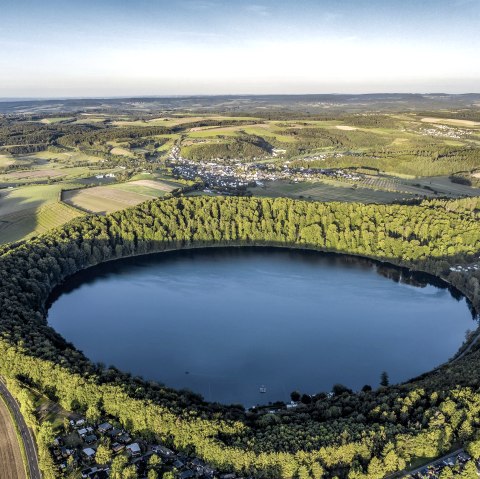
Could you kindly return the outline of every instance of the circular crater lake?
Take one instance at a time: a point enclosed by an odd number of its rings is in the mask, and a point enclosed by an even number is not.
[[[206,400],[250,406],[278,400],[289,401],[292,390],[311,394],[331,390],[333,384],[340,383],[356,391],[366,384],[377,387],[382,371],[387,371],[391,382],[405,381],[438,366],[454,355],[464,340],[466,331],[477,327],[465,298],[435,279],[364,259],[309,251],[268,248],[214,248],[161,253],[107,263],[76,274],[52,294],[48,318],[49,324],[91,359],[176,388],[186,388],[201,394]]]

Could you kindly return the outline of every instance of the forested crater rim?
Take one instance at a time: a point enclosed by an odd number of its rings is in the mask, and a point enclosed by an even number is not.
[[[394,265],[432,274],[449,282],[465,295],[478,310],[480,285],[476,272],[469,275],[462,273],[478,262],[480,248],[479,203],[477,199],[424,201],[416,205],[375,205],[307,202],[282,198],[206,197],[200,196],[148,201],[134,208],[103,216],[90,216],[74,220],[63,227],[23,244],[0,248],[0,374],[12,378],[19,378],[54,398],[66,409],[83,411],[101,407],[104,414],[128,421],[138,430],[157,431],[170,436],[177,445],[193,444],[200,456],[207,461],[240,471],[254,471],[275,478],[289,478],[307,461],[320,461],[328,468],[342,467],[360,457],[377,458],[383,450],[376,449],[367,441],[351,439],[345,446],[319,441],[329,449],[315,450],[301,442],[280,453],[273,438],[268,443],[248,444],[248,433],[263,435],[264,425],[260,422],[253,428],[244,412],[233,406],[222,407],[173,390],[161,390],[116,371],[113,375],[93,364],[46,324],[46,304],[51,291],[68,276],[102,262],[136,255],[201,246],[284,246],[348,254],[388,262]],[[479,353],[474,346],[462,359],[442,367],[442,374],[426,373],[411,383],[368,393],[375,406],[378,394],[406,397],[419,391],[436,401],[447,396],[458,402],[457,391],[473,394],[471,387],[479,386],[476,365]],[[409,452],[420,455],[426,446],[431,457],[445,448],[445,437],[435,435],[435,424],[419,428],[406,428],[401,419],[391,414],[385,420],[401,430],[399,434],[387,431],[391,440],[416,441]],[[363,403],[361,394],[352,396],[367,416],[344,410],[353,426],[367,423],[373,429],[384,422],[369,414],[370,402]],[[329,430],[335,426],[335,419],[323,418],[321,425]],[[337,399],[322,399],[327,406],[342,400],[340,395]],[[454,427],[449,444],[457,437],[459,425]],[[184,418],[181,429],[177,426],[179,417]],[[295,451],[306,451],[300,460]],[[143,412],[141,416],[135,415],[140,406]],[[314,407],[304,411],[315,414]]]
[[[312,252],[319,252],[326,255],[347,257],[362,259],[374,265],[384,265],[399,270],[405,274],[420,277],[434,285],[448,289],[454,297],[464,296],[474,318],[478,317],[478,313],[473,302],[467,293],[453,284],[441,274],[435,274],[430,272],[425,268],[409,265],[400,259],[390,258],[386,259],[374,255],[360,254],[348,251],[343,251],[293,242],[282,243],[260,239],[255,241],[241,242],[231,240],[223,243],[215,241],[208,243],[202,241],[185,245],[178,244],[173,247],[165,247],[163,243],[160,249],[147,252],[138,252],[104,260],[83,267],[63,278],[61,282],[50,288],[47,296],[40,307],[45,322],[49,308],[66,281],[72,277],[103,264],[131,259],[136,257],[140,257],[184,250],[196,250],[222,248],[266,248],[300,250]],[[283,198],[269,199],[252,197],[262,203],[268,202],[273,203],[277,201],[295,204],[325,205],[325,203]],[[405,206],[409,208],[414,208],[418,205],[376,205],[330,202],[331,206],[347,206],[351,210],[356,206],[385,208],[389,206]],[[90,217],[74,220],[72,224],[83,222],[89,219],[100,219],[122,215],[121,211],[103,216],[91,215]],[[150,200],[143,204],[150,204],[176,202],[182,203],[182,200],[190,200],[190,198],[181,198],[168,200]],[[246,200],[241,197],[202,197],[208,201],[225,200]],[[40,242],[47,235],[43,235],[36,238],[32,238],[19,246],[26,246]],[[455,356],[441,366],[456,358],[467,345],[463,344]],[[124,212],[141,210],[142,205],[133,208],[129,208]],[[426,371],[423,375],[428,374],[433,371]],[[417,379],[413,377],[409,382]],[[431,203],[427,200],[422,203]]]

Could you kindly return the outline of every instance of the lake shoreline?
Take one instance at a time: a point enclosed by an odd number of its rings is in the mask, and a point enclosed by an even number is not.
[[[77,290],[83,287],[91,287],[93,284],[107,282],[111,280],[115,281],[116,275],[120,275],[120,280],[125,271],[137,271],[138,278],[134,276],[132,280],[134,284],[142,280],[142,274],[147,275],[154,264],[156,268],[172,268],[178,262],[184,264],[181,262],[192,262],[194,269],[197,261],[202,265],[211,263],[214,270],[218,266],[217,261],[232,262],[232,270],[238,272],[232,274],[235,275],[242,271],[244,260],[247,259],[246,264],[249,262],[248,258],[258,256],[260,264],[272,255],[272,262],[274,257],[281,257],[283,261],[287,262],[288,266],[294,270],[299,267],[304,263],[309,264],[313,261],[312,266],[319,276],[326,273],[322,273],[322,266],[329,268],[334,268],[332,272],[352,271],[348,274],[367,274],[374,272],[376,277],[380,276],[379,281],[383,281],[383,278],[389,279],[395,283],[406,284],[415,287],[419,286],[424,287],[428,285],[448,291],[455,299],[459,300],[459,292],[445,282],[440,280],[436,277],[426,273],[416,273],[408,269],[363,257],[355,255],[339,255],[335,253],[312,250],[303,250],[300,248],[282,248],[266,246],[259,248],[256,246],[248,245],[246,246],[229,248],[225,247],[216,248],[212,246],[205,248],[187,248],[179,250],[173,249],[169,249],[167,255],[162,255],[158,253],[131,256],[118,261],[108,262],[81,271],[73,276],[53,291],[49,299],[49,304],[54,303],[63,294],[73,295],[78,294]],[[175,384],[161,376],[153,376],[145,372],[141,369],[149,370],[147,366],[141,366],[138,361],[132,361],[130,368],[128,362],[120,363],[110,358],[99,357],[92,354],[92,350],[88,348],[89,342],[86,347],[82,344],[78,345],[78,349],[86,351],[86,356],[90,358],[93,362],[98,361],[109,364],[113,364],[123,370],[127,370],[135,374],[140,374],[148,379],[154,379],[176,389],[184,387],[201,392],[204,397],[210,395],[198,390],[198,387],[175,383]],[[83,303],[108,301],[112,303],[113,300],[109,299],[108,291],[96,299],[95,292],[93,298],[85,298],[83,302],[72,306],[69,310],[73,311],[70,316],[75,317],[75,311],[82,308]],[[150,305],[148,297],[141,301],[141,311],[135,314],[133,306],[131,314],[136,316],[143,315],[148,317],[149,313],[148,308],[153,309],[156,307]],[[424,371],[431,370],[432,366],[436,366],[440,363],[427,364],[424,369],[417,370],[416,374],[407,373],[399,383],[409,382],[412,376],[416,377],[420,374],[424,374]],[[251,311],[249,315],[256,314],[262,318],[273,315],[278,314],[275,310],[276,306],[273,306],[273,310],[262,311],[262,306],[258,305],[258,310]],[[167,316],[176,316],[181,315],[184,308],[181,302],[181,298],[178,298],[178,307],[171,306],[167,311]],[[183,271],[182,276],[178,278],[174,275],[167,283],[172,282],[177,283],[181,278],[191,274],[193,278],[193,284],[196,285],[197,277],[195,271]],[[184,369],[190,371],[190,385],[197,384],[193,380],[195,376],[199,381],[198,370],[195,373],[195,367],[186,365]],[[96,313],[90,311],[87,315],[84,327],[88,329],[96,326],[97,332],[102,330],[102,324],[97,321],[95,326],[89,324],[88,315]],[[78,344],[72,338],[72,336],[64,335],[61,325],[53,325],[56,331],[61,331],[62,335],[75,344]],[[198,286],[192,286],[192,291],[188,293],[189,301],[203,300],[195,297],[195,290]],[[111,314],[108,309],[104,311],[100,309],[96,312],[103,317],[102,322]],[[328,390],[336,382],[333,377],[327,385],[323,383],[322,390]],[[322,311],[325,307],[325,296],[319,295],[318,300],[322,306]],[[361,318],[367,318],[366,314],[362,315],[361,298],[360,296],[358,306]],[[282,394],[281,397],[272,397],[272,401],[283,398],[285,402],[288,398],[288,394]],[[333,297],[343,284],[339,283],[337,289],[330,292]],[[299,257],[295,254],[293,257],[288,254],[289,251],[299,253]],[[370,376],[369,380],[364,382],[372,382],[378,379]],[[301,288],[304,290],[312,286],[308,283]],[[351,331],[351,327],[345,326],[344,332]],[[344,286],[344,293],[348,295],[348,286]],[[119,295],[128,294],[128,290],[123,293],[119,288]],[[393,284],[387,287],[395,291],[395,287]],[[363,384],[356,384],[353,388],[360,388]],[[148,360],[144,360],[145,363],[153,361],[153,356]],[[127,310],[131,304],[127,304],[122,307]],[[214,305],[215,299],[210,297],[210,302]],[[206,377],[211,373],[203,372],[202,375]],[[376,288],[372,286],[371,290],[373,295]],[[208,304],[205,304],[202,310],[208,308]],[[253,325],[249,328],[254,332],[255,328]],[[157,290],[152,290],[152,294],[157,294]],[[194,334],[201,335],[201,330]],[[216,315],[220,316],[222,314],[217,311]],[[326,357],[322,362],[329,361]],[[148,283],[143,286],[148,289]],[[185,251],[189,253],[187,256],[184,255]],[[376,346],[372,343],[372,350]],[[259,378],[260,386],[263,382]],[[407,321],[405,320],[405,327],[407,327]],[[386,310],[385,315],[390,315]],[[173,350],[172,357],[176,354]],[[314,370],[311,377],[315,376]],[[361,279],[358,287],[361,287]],[[210,294],[206,290],[204,294]],[[338,314],[338,311],[330,314]],[[228,332],[224,336],[229,337]],[[283,348],[288,349],[287,344]],[[117,329],[122,327],[118,324]],[[269,276],[268,282],[272,280]],[[116,286],[121,288],[122,284]],[[130,334],[134,336],[133,330]],[[301,370],[306,369],[299,366]],[[228,277],[228,272],[224,272]],[[347,280],[344,284],[349,284]],[[251,292],[245,296],[253,294]],[[312,291],[312,295],[317,294]],[[238,317],[236,321],[241,321]],[[255,337],[259,333],[254,333]],[[293,388],[288,385],[288,389]],[[302,387],[306,390],[306,385]],[[305,274],[309,275],[308,270]],[[321,336],[320,331],[317,335]],[[438,362],[444,362],[444,359]],[[81,316],[79,321],[82,322]],[[64,316],[68,316],[67,312]],[[275,329],[275,325],[271,326]],[[114,334],[111,338],[115,338]],[[194,344],[191,348],[195,348]],[[317,263],[319,267],[317,270]],[[161,293],[162,289],[158,291]],[[120,322],[124,321],[119,319]]]

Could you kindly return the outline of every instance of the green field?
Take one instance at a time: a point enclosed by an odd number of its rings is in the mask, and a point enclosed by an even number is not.
[[[59,189],[77,189],[64,195],[65,201],[85,211],[103,213],[131,206],[147,199],[161,196],[173,189],[191,184],[190,180],[164,181],[163,173],[170,170],[169,158],[174,147],[179,147],[182,155],[200,161],[210,161],[215,157],[268,164],[280,171],[288,160],[289,168],[377,168],[379,175],[365,175],[354,183],[329,179],[314,182],[267,181],[264,188],[252,188],[250,193],[262,196],[284,196],[326,201],[352,201],[388,203],[421,197],[457,197],[477,195],[479,190],[451,182],[447,176],[455,173],[472,186],[480,184],[477,175],[480,168],[480,128],[477,122],[412,113],[358,114],[331,114],[332,118],[299,117],[287,119],[252,116],[229,116],[225,114],[174,113],[151,115],[99,112],[90,114],[46,115],[35,121],[24,119],[6,120],[0,142],[0,195],[1,242],[12,241],[62,223],[74,215],[74,210],[65,209],[57,204]],[[32,148],[43,144],[43,151],[30,152]],[[165,188],[159,187],[158,181],[163,182]],[[77,187],[93,187],[84,190]]]
[[[41,233],[60,225],[83,213],[61,203],[59,199],[60,192],[63,186],[59,185],[42,185],[38,186],[30,186],[4,190],[0,190],[0,244],[19,240],[32,235]]]
[[[83,213],[76,206],[86,211],[104,213],[135,205],[146,200],[162,196],[176,188],[184,186],[178,183],[156,181],[147,176],[148,179],[140,179],[132,182],[115,184],[84,189],[78,189],[81,185],[73,183],[46,184],[25,186],[0,190],[0,243],[15,241],[44,232],[51,228],[58,226]],[[67,203],[59,201],[61,190],[70,190],[63,193]]]
[[[51,161],[51,160],[55,160],[60,163],[74,164],[79,162],[96,163],[101,162],[101,157],[87,154],[77,150],[78,151],[66,151],[62,152],[44,151],[38,152],[32,155],[34,157]]]
[[[312,183],[308,182],[298,183],[292,183],[284,181],[267,182],[264,187],[256,187],[248,190],[255,196],[276,197],[288,197],[296,199],[305,199],[319,201],[333,201],[352,202],[375,203],[391,203],[416,197],[413,194],[375,190],[366,188],[356,188],[337,182],[337,184],[332,184],[321,182]]]
[[[171,183],[153,180],[137,180],[129,182],[114,184],[111,185],[65,191],[62,197],[63,201],[67,204],[87,212],[103,214],[119,210],[133,206],[150,199],[161,197],[182,185],[179,184],[175,186]]]
[[[11,185],[16,186],[35,183],[45,183],[55,181],[67,181],[93,176],[101,173],[103,174],[119,170],[115,168],[104,167],[101,163],[101,157],[89,155],[80,151],[64,152],[41,151],[33,154],[5,155],[0,155],[0,184]]]

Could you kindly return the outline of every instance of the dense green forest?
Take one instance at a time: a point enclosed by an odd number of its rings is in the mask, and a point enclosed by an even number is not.
[[[263,157],[271,153],[273,146],[261,137],[254,135],[240,134],[237,138],[225,138],[215,143],[199,144],[195,144],[191,146],[183,147],[182,154],[186,157],[193,160],[209,160],[213,158],[230,159],[234,159],[238,158],[250,160]]]
[[[385,146],[389,143],[389,139],[369,132],[352,130],[350,131],[340,131],[337,129],[322,129],[310,127],[302,128],[289,128],[281,131],[282,134],[295,137],[298,141],[288,146],[287,154],[293,156],[320,148],[330,147],[334,148],[361,149],[366,147],[377,148]]]
[[[129,126],[117,127],[107,120],[101,122],[76,124],[67,122],[52,124],[41,124],[36,117],[29,118],[24,116],[4,118],[0,117],[0,147],[3,146],[5,150],[15,154],[28,153],[44,150],[49,147],[80,148],[89,148],[93,146],[103,145],[107,142],[115,140],[126,141],[178,133],[194,128],[239,125],[256,123],[256,120],[219,120],[207,119],[199,121],[194,121],[172,126],[148,126],[148,123],[140,126]]]
[[[480,298],[480,273],[450,272],[450,266],[477,262],[480,248],[480,200],[426,201],[418,205],[369,205],[345,203],[320,203],[278,199],[202,197],[150,201],[136,207],[104,216],[90,216],[75,220],[38,238],[0,249],[0,373],[7,378],[34,386],[67,409],[80,411],[93,418],[101,414],[116,417],[131,430],[149,437],[155,435],[178,448],[192,451],[221,469],[272,478],[379,478],[405,467],[412,459],[439,455],[454,446],[475,440],[480,418],[480,351],[475,347],[463,358],[405,384],[355,392],[337,385],[332,396],[320,391],[298,408],[274,414],[247,413],[240,407],[206,403],[197,395],[184,391],[177,391],[92,363],[48,326],[45,317],[47,302],[52,289],[73,273],[108,260],[176,248],[233,245],[266,245],[310,248],[365,256],[440,275],[463,291],[478,309]],[[51,466],[46,458],[43,463],[46,472]],[[49,472],[46,477],[59,477]]]

